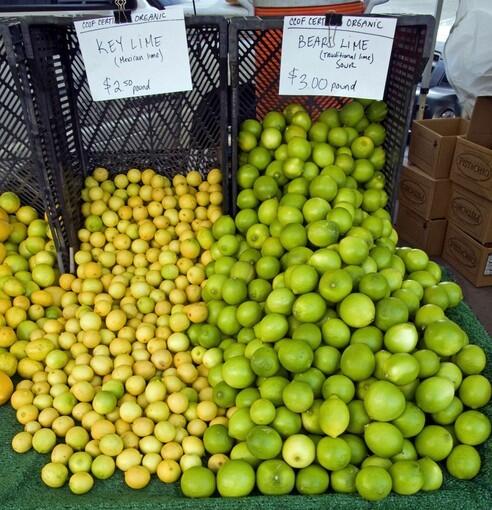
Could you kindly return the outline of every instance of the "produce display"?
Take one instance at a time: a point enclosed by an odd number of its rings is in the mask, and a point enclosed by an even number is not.
[[[481,468],[480,445],[490,437],[491,422],[482,409],[491,399],[491,383],[482,373],[487,363],[486,355],[445,312],[463,299],[459,285],[442,280],[441,268],[421,250],[401,247],[389,216],[383,175],[386,103],[358,100],[323,112],[315,121],[301,104],[289,104],[283,111],[244,121],[239,132],[238,211],[234,217],[222,214],[222,174],[215,168],[204,177],[195,171],[169,179],[151,170],[133,170],[112,177],[101,167],[86,179],[82,194],[84,226],[79,232],[80,250],[76,253],[77,273],[58,276],[47,225],[9,193],[0,196],[0,372],[0,403],[9,400],[23,429],[12,439],[12,448],[21,454],[32,448],[51,457],[40,473],[44,484],[54,488],[68,484],[73,493],[82,494],[120,469],[129,488],[144,489],[154,474],[164,483],[178,482],[184,497],[302,494],[355,493],[372,502],[384,498],[392,491],[403,496],[441,488],[444,469],[463,481],[474,478]],[[14,386],[9,378],[16,372],[23,379]]]
[[[82,193],[84,226],[79,232],[80,249],[75,255],[77,275],[64,274],[59,277],[59,287],[38,288],[53,284],[56,278],[51,267],[55,259],[46,236],[46,223],[29,217],[12,193],[0,196],[3,264],[0,283],[2,303],[0,341],[1,401],[8,399],[13,389],[9,377],[16,372],[22,379],[9,399],[24,430],[12,439],[12,448],[21,454],[32,448],[38,452],[51,455],[51,461],[42,468],[41,478],[48,487],[59,487],[68,482],[72,493],[81,494],[91,489],[95,479],[107,479],[117,468],[125,472],[125,482],[134,489],[146,486],[154,472],[163,482],[174,482],[187,467],[199,464],[203,448],[200,439],[209,423],[226,421],[213,402],[206,369],[201,362],[204,349],[192,350],[186,331],[191,324],[206,321],[208,309],[201,299],[201,288],[213,241],[210,227],[222,214],[222,175],[218,169],[212,169],[205,180],[195,171],[169,179],[150,170],[132,169],[111,179],[106,169],[98,168],[86,180]]]

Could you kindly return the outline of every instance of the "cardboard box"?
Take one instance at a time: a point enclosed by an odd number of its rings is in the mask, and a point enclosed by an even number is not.
[[[448,178],[453,158],[457,137],[466,134],[469,124],[467,120],[459,118],[448,119],[443,117],[442,119],[431,119],[414,121],[412,125],[412,130],[409,151],[409,158],[410,162],[419,167],[422,171],[436,179]]]
[[[492,285],[492,245],[488,246],[484,246],[454,225],[449,221],[442,254],[443,259],[464,276],[473,284],[478,287],[488,286]]]
[[[451,197],[449,203],[448,219],[461,229],[483,244],[492,242],[492,202],[469,191],[453,183]]]
[[[451,190],[451,182],[447,179],[435,179],[424,173],[416,167],[411,165],[403,165],[400,181],[399,192],[398,196],[401,204],[411,209],[420,215],[427,219],[432,219],[445,218],[447,213],[449,197]]]
[[[467,135],[459,137],[457,141],[450,176],[451,180],[471,191],[490,200],[492,199],[492,125],[490,120],[492,116],[492,97],[478,97],[476,102]]]
[[[398,212],[397,219],[395,227],[401,240],[426,251],[430,256],[436,256],[441,254],[447,223],[446,219],[431,220],[424,218],[405,206],[400,205]]]

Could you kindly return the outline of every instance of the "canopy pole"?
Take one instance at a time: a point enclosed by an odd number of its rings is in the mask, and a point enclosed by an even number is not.
[[[432,53],[425,67],[422,78],[418,103],[417,120],[422,120],[424,117],[426,103],[426,99],[429,91],[429,86],[431,78],[433,58],[441,16],[442,14],[443,0],[437,0],[435,15],[436,23],[432,43]]]

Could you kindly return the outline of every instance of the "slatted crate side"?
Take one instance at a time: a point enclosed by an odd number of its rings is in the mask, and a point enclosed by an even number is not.
[[[398,26],[395,34],[394,49],[391,57],[385,93],[385,99],[389,105],[388,114],[384,123],[387,133],[384,147],[386,151],[386,164],[382,171],[386,178],[386,191],[390,198],[388,205],[390,212],[395,213],[399,178],[412,117],[417,83],[421,75],[425,61],[430,56],[426,46],[433,29],[423,24],[411,26]]]
[[[3,23],[0,27],[0,191],[12,191],[18,194],[23,205],[32,205],[41,216],[45,211],[43,191],[33,159],[32,140],[29,134],[29,122],[26,112],[26,106],[23,101],[25,82],[22,78],[17,56],[19,42],[14,43],[9,25]]]

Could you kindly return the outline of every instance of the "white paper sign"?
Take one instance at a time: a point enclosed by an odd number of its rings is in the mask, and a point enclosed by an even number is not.
[[[136,11],[131,14],[132,22],[117,24],[113,16],[74,22],[93,100],[99,101],[191,90],[192,86],[188,51],[183,11],[182,7],[170,7],[160,11],[148,9]]]
[[[284,18],[279,95],[320,95],[376,99],[382,99],[384,92],[396,25],[396,18],[346,16],[342,17],[340,26],[326,25],[326,16],[288,16]]]

